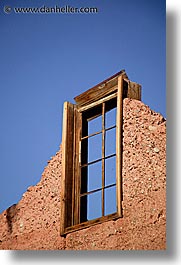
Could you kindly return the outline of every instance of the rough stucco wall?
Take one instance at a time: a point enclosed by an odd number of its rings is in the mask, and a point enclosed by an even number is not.
[[[29,187],[27,191],[23,194],[22,198],[18,204],[11,207],[3,212],[0,216],[0,243],[0,248],[15,249],[64,249],[65,243],[65,239],[59,236],[60,212],[60,189],[61,167],[61,151],[59,151],[49,162],[42,175],[41,181],[35,186]]]
[[[49,161],[40,181],[37,185],[29,188],[23,196],[19,203],[4,211],[0,216],[0,249],[25,249],[74,250],[107,250],[111,249],[126,250],[136,250],[140,249],[144,250],[153,249],[155,250],[166,249],[166,126],[164,118],[159,114],[153,111],[147,106],[136,100],[124,99],[124,128],[123,151],[123,217],[115,221],[111,221],[100,224],[68,234],[65,238],[59,235],[60,219],[60,210],[61,189],[60,185],[61,171],[61,150]]]

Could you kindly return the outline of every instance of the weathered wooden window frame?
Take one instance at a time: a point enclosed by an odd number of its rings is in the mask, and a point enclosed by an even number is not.
[[[121,208],[122,200],[122,140],[123,106],[123,98],[126,97],[134,98],[140,100],[141,98],[141,86],[135,83],[130,82],[127,78],[127,76],[123,70],[115,75],[88,91],[88,99],[82,99],[81,95],[74,99],[77,100],[77,104],[72,104],[68,102],[64,102],[63,130],[62,137],[62,167],[61,212],[61,223],[60,232],[62,236],[70,232],[78,230],[102,222],[115,219],[122,217],[122,206]],[[112,99],[117,98],[116,130],[116,190],[117,212],[91,220],[80,222],[80,190],[81,168],[81,148],[82,126],[82,114],[86,111],[99,105],[104,103]]]

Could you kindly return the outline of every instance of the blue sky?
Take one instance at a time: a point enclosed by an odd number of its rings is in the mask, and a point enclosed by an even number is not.
[[[81,0],[68,0],[64,1],[52,0],[47,1],[43,0],[36,1],[20,0],[0,0],[0,7],[0,137],[0,162],[1,166],[0,175],[0,212],[19,200],[28,187],[37,183],[40,179],[48,160],[58,151],[61,140],[63,101],[73,102],[74,97],[124,68],[130,79],[142,85],[142,101],[156,111],[166,117],[166,80],[165,76],[166,60],[165,54],[166,50],[165,37],[166,23],[165,0]],[[67,5],[77,7],[98,7],[98,13],[94,14],[17,14],[13,12],[6,14],[3,10],[4,6],[18,7],[23,6],[39,7],[45,5],[50,7]]]

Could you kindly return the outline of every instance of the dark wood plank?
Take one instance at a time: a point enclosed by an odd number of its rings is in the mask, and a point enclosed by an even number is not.
[[[105,185],[105,101],[102,105],[102,187],[106,186]],[[104,189],[102,189],[102,216],[104,216]]]
[[[117,127],[116,134],[116,181],[117,183],[116,187],[117,197],[117,211],[119,216],[123,215],[122,214],[122,206],[121,208],[122,200],[121,202],[122,196],[122,136],[123,116],[123,78],[121,75],[118,79],[118,86],[117,105],[117,116],[116,123]]]
[[[60,230],[60,234],[64,234],[65,227],[70,226],[72,223],[72,192],[73,170],[73,152],[74,124],[74,105],[68,102],[65,102],[64,105],[63,122],[62,143],[62,167],[61,188],[61,221],[62,219]]]
[[[128,84],[128,88],[127,97],[130,98],[138,100],[141,100],[141,85],[138,84],[134,82],[129,81]]]
[[[79,113],[76,108],[75,111],[75,121],[74,119],[75,125],[75,140],[74,163],[74,180],[75,184],[74,195],[74,224],[78,224],[80,221],[80,198],[81,180],[81,145],[82,127],[82,113]]]

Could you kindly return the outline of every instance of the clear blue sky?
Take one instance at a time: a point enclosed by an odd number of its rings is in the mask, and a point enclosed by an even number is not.
[[[61,139],[63,101],[73,102],[74,97],[122,69],[125,69],[130,79],[142,85],[142,100],[154,110],[166,117],[166,81],[165,74],[166,60],[165,56],[166,46],[166,22],[165,0],[70,0],[63,1],[57,0],[35,0],[31,1],[25,0],[0,0],[0,7],[0,147],[0,212],[20,200],[22,195],[30,185],[35,185],[39,180],[48,160],[58,151]],[[17,14],[13,12],[6,14],[2,9],[7,5],[13,7],[27,6],[39,7],[44,5],[52,7],[56,5],[61,6],[67,5],[75,7],[98,7],[98,14]]]

